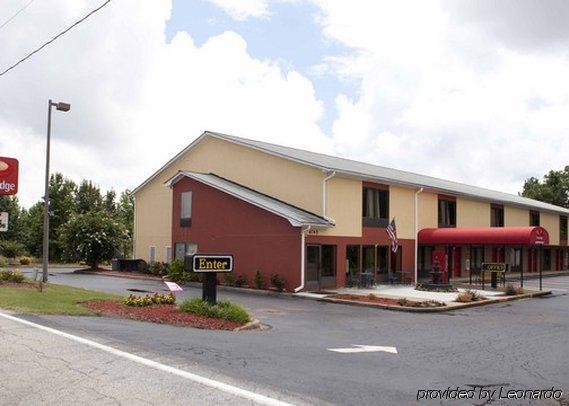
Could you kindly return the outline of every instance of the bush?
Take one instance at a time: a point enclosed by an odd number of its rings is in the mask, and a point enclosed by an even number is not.
[[[459,293],[455,301],[465,303],[478,301],[486,299],[486,298],[480,295],[475,291],[471,290],[466,290],[460,293]]]
[[[239,275],[235,280],[235,286],[237,287],[241,287],[246,286],[248,282],[247,281],[246,277],[243,275]]]
[[[0,253],[8,258],[15,258],[25,253],[25,247],[21,243],[14,241],[9,241],[8,240],[0,242]]]
[[[147,273],[158,276],[163,276],[168,274],[169,269],[170,265],[167,263],[163,262],[155,262],[145,269],[145,273]]]
[[[257,271],[255,274],[253,282],[256,289],[264,289],[265,287],[265,281],[263,276],[260,271]]]
[[[271,276],[270,280],[273,287],[275,287],[276,290],[280,292],[284,291],[285,286],[285,282],[283,278],[277,274],[275,274]]]
[[[228,286],[235,286],[235,282],[236,282],[235,276],[231,273],[227,273],[225,274],[224,275],[224,284]]]
[[[5,281],[17,283],[22,283],[25,279],[24,275],[22,274],[17,270],[8,270],[4,271],[0,271],[0,281]]]
[[[216,303],[215,305],[211,305],[210,303],[199,298],[194,298],[183,302],[180,306],[181,311],[197,314],[205,317],[218,318],[234,321],[243,324],[249,322],[251,318],[246,309],[239,305],[225,301]]]
[[[137,296],[132,294],[122,300],[123,303],[128,306],[138,307],[142,307],[149,306],[155,304],[174,304],[176,300],[175,296],[172,293],[162,294],[155,293],[154,295]]]
[[[21,265],[27,265],[31,264],[32,260],[31,258],[26,256],[23,256],[19,258],[19,261]]]
[[[524,293],[524,289],[521,287],[516,287],[512,284],[507,284],[505,289],[504,291],[505,295],[510,296],[519,295]]]
[[[405,306],[405,307],[410,305],[410,303],[408,299],[406,298],[401,298],[396,302],[401,306]]]
[[[8,265],[8,261],[4,258],[0,258],[0,268],[3,267],[9,266]]]

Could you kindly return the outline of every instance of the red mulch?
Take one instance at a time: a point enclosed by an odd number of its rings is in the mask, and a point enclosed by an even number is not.
[[[182,311],[174,305],[162,304],[164,305],[154,305],[143,307],[138,307],[128,306],[120,302],[112,300],[92,301],[83,303],[83,306],[107,316],[117,316],[137,320],[179,326],[192,327],[204,329],[229,330],[242,326],[242,324],[224,319],[210,318]]]
[[[370,303],[382,304],[391,305],[399,305],[397,299],[388,298],[374,297],[360,295],[348,294],[339,294],[330,297],[333,299],[338,299],[356,301]]]
[[[23,288],[37,288],[37,284],[32,283],[28,282],[22,282],[18,283],[10,281],[0,281],[0,286],[12,287]]]

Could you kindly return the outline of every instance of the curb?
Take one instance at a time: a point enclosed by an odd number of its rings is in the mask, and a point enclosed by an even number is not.
[[[255,330],[261,330],[262,328],[260,321],[257,319],[253,319],[253,320],[240,327],[233,329],[234,332],[244,331]]]
[[[325,298],[317,299],[318,301],[341,304],[364,307],[378,308],[388,310],[415,313],[430,313],[445,312],[473,307],[477,307],[482,306],[517,300],[526,299],[548,295],[552,293],[551,291],[538,291],[519,295],[502,297],[498,299],[489,299],[481,301],[465,303],[452,302],[451,306],[424,308],[405,307],[383,304],[379,304],[366,302],[352,301],[343,299]]]

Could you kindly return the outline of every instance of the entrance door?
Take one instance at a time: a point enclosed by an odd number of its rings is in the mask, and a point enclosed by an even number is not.
[[[460,277],[461,275],[462,259],[462,252],[461,247],[453,247],[452,253],[453,259],[453,277]]]
[[[320,245],[308,245],[306,248],[306,255],[305,282],[305,286],[307,290],[319,290],[318,272],[320,264]]]
[[[310,291],[316,291],[324,289],[336,288],[336,246],[332,245],[308,245],[306,253],[306,265],[305,272],[306,282],[305,280],[306,289]]]

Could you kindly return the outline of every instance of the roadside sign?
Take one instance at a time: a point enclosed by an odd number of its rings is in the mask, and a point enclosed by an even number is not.
[[[504,263],[482,263],[481,269],[482,271],[491,272],[506,272],[507,270],[507,265]]]
[[[0,232],[6,232],[8,231],[8,227],[9,215],[7,212],[1,212],[0,215]]]
[[[0,157],[0,195],[13,195],[17,194],[18,190],[18,178],[19,164],[17,159],[12,158]]]
[[[197,254],[193,256],[193,271],[199,273],[214,273],[221,272],[225,273],[232,272],[233,268],[233,255],[220,255],[214,254],[210,255],[206,254]]]

